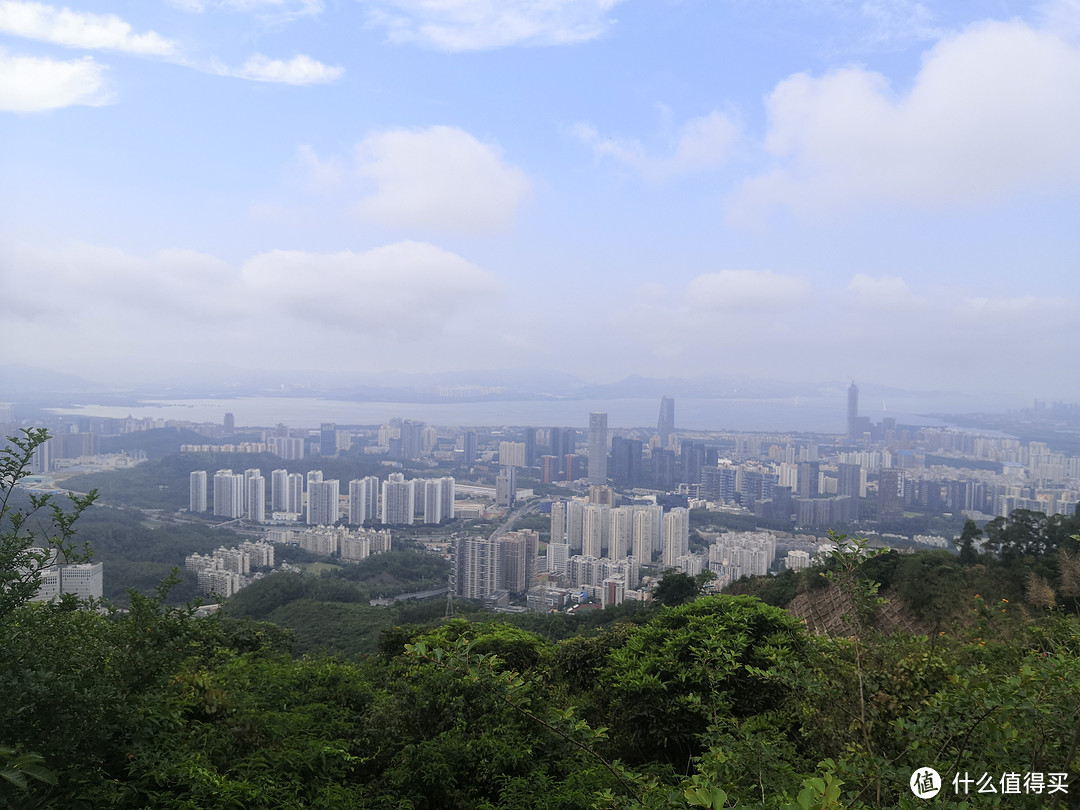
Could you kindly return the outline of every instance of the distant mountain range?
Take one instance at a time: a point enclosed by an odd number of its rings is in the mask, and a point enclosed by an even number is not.
[[[632,375],[616,382],[596,384],[566,373],[543,368],[520,368],[431,373],[330,374],[325,372],[248,370],[219,367],[185,379],[163,380],[124,389],[97,383],[78,376],[22,364],[0,365],[0,400],[78,399],[88,394],[123,399],[178,397],[309,396],[359,401],[488,401],[492,400],[661,398],[664,394],[679,398],[775,399],[789,397],[837,397],[845,392],[849,382],[800,383],[743,377],[655,378]],[[860,384],[861,394],[880,398],[909,395],[912,391],[873,384]],[[955,392],[919,392],[921,397],[955,397]]]

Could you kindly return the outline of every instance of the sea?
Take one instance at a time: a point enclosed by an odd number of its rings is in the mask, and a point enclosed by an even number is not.
[[[395,417],[444,426],[559,426],[587,428],[590,412],[607,412],[609,428],[628,429],[655,426],[659,415],[659,398],[517,400],[513,401],[419,402],[346,401],[311,397],[251,397],[191,399],[175,398],[142,400],[130,405],[109,405],[90,402],[73,407],[48,409],[55,413],[72,416],[127,417],[222,423],[226,413],[233,413],[237,427],[271,427],[281,424],[291,428],[316,429],[322,422],[343,425],[379,425]],[[846,396],[772,399],[694,398],[676,399],[675,428],[681,431],[788,432],[838,434],[846,432]],[[878,422],[883,417],[894,417],[898,424],[917,426],[950,426],[946,415],[1004,410],[1007,403],[991,403],[957,395],[900,397],[887,400],[864,398],[860,403],[860,414]]]

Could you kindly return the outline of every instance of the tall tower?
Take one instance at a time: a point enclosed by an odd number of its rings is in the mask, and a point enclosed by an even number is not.
[[[859,392],[857,386],[853,380],[848,388],[847,403],[847,434],[848,438],[857,438],[858,428],[858,406]]]
[[[668,395],[664,395],[661,400],[657,429],[661,442],[661,448],[667,448],[670,437],[675,428],[674,407],[674,399]]]
[[[224,469],[216,472],[213,479],[214,485],[214,515],[233,519],[241,517],[244,511],[244,476],[240,474],[233,474],[231,469]]]
[[[277,469],[272,472],[271,485],[271,512],[285,512],[289,511],[288,486],[288,480],[289,474],[286,469]]]
[[[308,515],[307,524],[332,526],[339,520],[339,495],[340,485],[338,480],[332,479],[324,481],[314,481],[309,484],[308,495]]]
[[[589,465],[588,478],[590,484],[602,485],[607,483],[607,413],[590,413],[589,420],[589,433],[588,456]]]
[[[476,462],[477,448],[477,435],[475,431],[466,431],[463,440],[463,462],[465,467],[470,467]]]
[[[320,426],[320,455],[324,457],[329,457],[336,456],[337,452],[337,431],[335,423],[322,423]]]
[[[392,473],[382,485],[382,509],[381,522],[386,525],[413,525],[414,506],[415,488],[412,480],[405,481],[403,473]]]
[[[246,512],[249,520],[263,524],[266,520],[266,511],[265,507],[266,493],[265,480],[259,471],[255,470],[251,476],[245,473],[246,493],[247,500],[246,505]]]
[[[349,524],[360,525],[377,519],[377,512],[379,483],[377,477],[369,476],[362,479],[355,479],[349,482]]]
[[[195,513],[207,512],[207,472],[204,470],[197,470],[191,472],[189,476],[189,511]]]

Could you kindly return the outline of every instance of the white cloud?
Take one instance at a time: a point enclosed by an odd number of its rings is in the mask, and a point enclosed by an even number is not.
[[[460,312],[482,306],[500,287],[494,277],[459,256],[427,243],[399,242],[361,253],[350,251],[326,254],[279,250],[261,254],[245,262],[241,270],[244,288],[259,302],[277,312],[288,313],[301,320],[355,334],[375,336],[391,334],[408,339],[439,332]]]
[[[77,244],[55,249],[0,242],[0,346],[32,347],[37,361],[44,365],[68,363],[74,346],[87,362],[164,369],[202,358],[248,367],[266,366],[350,370],[406,364],[435,366],[482,344],[491,321],[476,316],[503,295],[500,280],[460,256],[427,243],[403,242],[368,250],[327,253],[277,250],[255,255],[238,266],[198,251],[171,249],[140,257],[116,248]]]
[[[328,66],[305,55],[298,55],[287,61],[272,59],[260,54],[255,54],[247,60],[241,68],[227,72],[231,76],[257,81],[281,83],[298,86],[331,83],[340,78],[344,73],[344,68],[337,66]]]
[[[772,169],[746,183],[732,205],[732,212],[781,204],[807,214],[869,202],[910,205],[981,204],[1023,191],[1080,187],[1080,106],[1072,102],[1080,96],[1080,51],[1053,34],[1017,22],[978,24],[942,41],[926,54],[911,91],[898,95],[883,76],[857,67],[839,70],[818,78],[799,73],[778,84],[766,103],[771,123],[764,147],[776,159]]]
[[[131,25],[115,15],[100,15],[56,8],[40,3],[17,0],[0,0],[0,32],[68,47],[97,50],[112,50],[146,56],[172,56],[178,51],[175,44],[152,31],[140,34],[134,32]]]
[[[260,13],[276,19],[289,19],[320,14],[325,8],[322,0],[210,0],[169,0],[170,3],[184,11],[192,13],[201,13],[211,9],[219,9],[231,11]]]
[[[354,207],[361,217],[390,227],[417,227],[451,231],[482,232],[508,226],[530,190],[529,180],[522,170],[505,162],[495,145],[482,143],[463,130],[446,126],[435,126],[422,130],[391,130],[370,135],[357,145],[355,152],[355,171],[368,193]],[[308,161],[319,159],[309,152]]]
[[[591,124],[581,123],[573,128],[574,135],[592,148],[598,159],[608,157],[627,165],[650,180],[661,181],[680,175],[719,168],[729,159],[740,134],[739,126],[721,112],[713,111],[708,115],[686,121],[673,139],[671,154],[662,157],[650,156],[641,141],[615,137],[603,138]]]
[[[414,42],[423,46],[448,51],[473,51],[517,45],[560,45],[581,43],[598,37],[613,23],[609,13],[621,0],[365,0],[371,8],[369,18],[372,24],[386,29],[389,38],[395,42]]]
[[[43,58],[9,55],[0,48],[0,110],[15,112],[37,112],[76,105],[99,106],[110,103],[110,95],[107,90],[104,75],[106,68],[89,57],[68,61],[60,61]]]

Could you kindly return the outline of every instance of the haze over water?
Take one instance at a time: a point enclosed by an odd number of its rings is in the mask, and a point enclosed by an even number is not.
[[[392,402],[353,402],[313,398],[245,397],[228,399],[146,400],[135,406],[86,405],[79,408],[53,408],[59,414],[122,418],[131,417],[221,423],[226,412],[234,414],[237,425],[269,427],[280,423],[292,428],[317,428],[321,422],[363,425],[380,424],[394,417],[414,419],[437,425],[480,425],[586,426],[590,411],[608,412],[610,428],[655,427],[660,401],[654,398],[543,400],[436,403]],[[803,397],[778,399],[676,399],[676,427],[681,430],[781,431],[844,433],[847,401],[842,397]],[[902,424],[941,425],[945,422],[923,414],[960,413],[986,409],[987,404],[958,396],[937,398],[924,396],[883,400],[869,398],[860,404],[860,413],[876,421],[887,415]],[[1008,403],[994,403],[1001,408]]]

